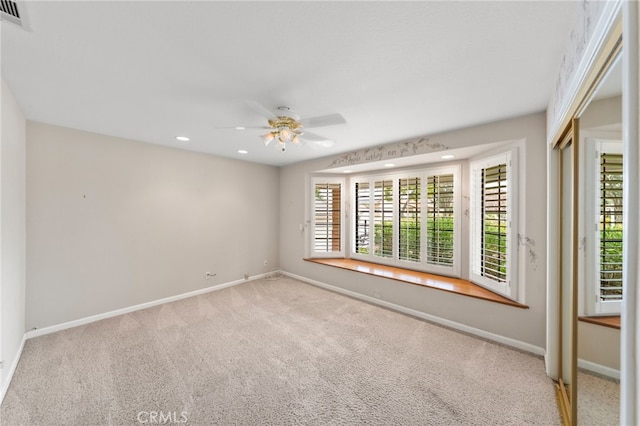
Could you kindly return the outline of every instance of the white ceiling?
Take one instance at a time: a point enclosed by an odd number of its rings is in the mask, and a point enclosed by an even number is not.
[[[23,2],[21,6],[30,21],[31,32],[7,23],[2,23],[2,74],[28,119],[104,134],[274,165],[282,165],[544,110],[553,88],[575,11],[580,1],[480,2],[270,2],[139,1],[93,2]],[[309,145],[282,153],[274,146],[265,148],[259,139],[260,130],[220,129],[226,126],[264,126],[266,121],[246,104],[246,100],[259,102],[267,107],[290,106],[303,118],[334,113],[342,113],[348,124],[313,129],[336,142],[332,148],[314,149]],[[175,140],[176,135],[190,136],[191,141],[183,144]],[[249,154],[242,156],[236,150],[247,149]]]

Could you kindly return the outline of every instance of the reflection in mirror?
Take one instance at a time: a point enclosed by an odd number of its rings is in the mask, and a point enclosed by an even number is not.
[[[620,319],[621,300],[623,296],[622,277],[622,212],[623,205],[622,190],[623,171],[622,166],[622,66],[621,53],[612,64],[580,117],[579,223],[580,259],[578,267],[578,312],[579,316],[577,344],[579,373],[577,382],[578,404],[578,424],[619,424]]]

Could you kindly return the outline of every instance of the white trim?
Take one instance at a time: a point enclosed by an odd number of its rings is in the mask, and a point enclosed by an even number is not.
[[[156,306],[215,291],[220,290],[250,281],[264,278],[267,274],[261,274],[252,276],[247,279],[241,279],[189,292],[128,307],[86,317],[39,329],[33,329],[26,332],[25,337],[29,339],[49,334],[71,328],[91,323],[105,319]]]
[[[505,345],[540,356],[544,356],[545,352],[544,348],[479,329],[432,315],[396,304],[348,290],[298,275],[284,271],[280,271],[285,275],[298,280],[323,288],[390,309],[435,323]]]
[[[623,232],[623,285],[625,292],[622,305],[621,320],[621,372],[620,401],[620,424],[638,424],[640,420],[640,360],[638,356],[640,345],[637,337],[640,332],[640,298],[638,292],[640,249],[639,243],[640,231],[637,215],[640,208],[639,171],[640,153],[637,141],[640,136],[639,121],[640,110],[639,99],[640,61],[639,57],[640,47],[640,12],[637,1],[624,1],[623,8],[624,47],[623,52],[623,101],[622,112],[623,134],[623,166],[624,170],[623,185],[625,208],[623,212],[623,221],[625,225]]]
[[[591,372],[614,379],[620,380],[620,370],[619,370],[589,361],[582,359],[578,359],[578,367],[587,371]]]
[[[25,333],[23,337],[15,357],[11,365],[11,367],[6,378],[6,382],[0,390],[0,404],[1,404],[7,392],[10,385],[18,364],[21,357],[24,346],[27,338]]]
[[[546,230],[547,239],[546,244],[546,322],[546,341],[547,355],[545,359],[545,366],[547,375],[557,381],[559,374],[559,368],[560,348],[559,344],[560,328],[559,301],[557,296],[559,289],[558,277],[560,269],[558,258],[559,254],[557,237],[559,230],[559,192],[558,188],[559,174],[559,153],[551,145],[547,145],[547,178],[546,187],[547,191]]]

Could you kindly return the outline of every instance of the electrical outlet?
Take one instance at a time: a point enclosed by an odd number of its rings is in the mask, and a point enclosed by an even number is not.
[[[374,288],[374,297],[379,298],[380,298],[380,291],[377,287],[375,290]]]
[[[244,279],[247,280],[249,279],[249,274],[247,273],[244,274]]]
[[[205,274],[205,280],[208,280],[216,276],[216,274],[215,273],[207,272]]]
[[[263,265],[266,266],[268,265],[268,261],[266,260],[265,259]]]

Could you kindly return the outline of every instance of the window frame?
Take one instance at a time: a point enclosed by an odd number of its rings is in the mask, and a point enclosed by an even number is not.
[[[469,279],[476,284],[509,298],[513,300],[518,300],[519,286],[517,282],[519,277],[518,272],[519,262],[518,221],[521,208],[518,195],[519,190],[518,147],[513,147],[505,151],[485,157],[477,157],[469,161],[470,182],[469,227]],[[506,255],[506,275],[504,283],[492,279],[485,276],[480,272],[482,251],[482,214],[480,202],[481,194],[481,188],[478,182],[478,174],[484,169],[494,167],[501,164],[507,164],[506,192],[508,197],[506,212],[507,218]]]
[[[350,257],[354,259],[407,269],[416,270],[446,276],[461,277],[461,258],[462,192],[461,188],[462,170],[461,164],[454,164],[396,171],[383,173],[379,171],[366,174],[351,176],[349,180],[350,202],[351,203],[349,229],[350,240],[349,253]],[[427,204],[427,176],[452,174],[454,183],[454,243],[453,264],[449,266],[430,264],[426,262],[427,244],[426,208]],[[399,252],[400,229],[398,225],[399,219],[399,180],[416,178],[420,178],[420,210],[421,214],[420,239],[420,258],[419,262],[400,259]],[[392,180],[393,234],[392,242],[393,248],[391,257],[376,256],[374,252],[375,220],[375,206],[371,200],[375,190],[375,181]],[[369,221],[368,228],[369,242],[367,255],[356,251],[358,209],[356,185],[361,183],[367,183],[369,188]]]
[[[583,228],[584,254],[585,274],[583,282],[584,294],[582,310],[582,315],[592,316],[605,315],[620,315],[622,306],[622,299],[611,301],[604,301],[600,300],[600,220],[600,162],[602,153],[622,154],[622,145],[621,140],[614,137],[598,137],[593,136],[585,138],[585,174],[584,178],[585,186],[582,192],[585,196],[583,214],[584,230]]]
[[[308,245],[310,256],[318,258],[344,257],[346,244],[345,240],[347,219],[346,212],[346,200],[348,197],[347,186],[344,178],[331,176],[313,176],[310,180],[310,199],[311,203],[310,214],[308,235],[309,241]],[[316,251],[315,239],[316,217],[315,213],[316,199],[316,184],[340,184],[340,249],[336,251]]]

